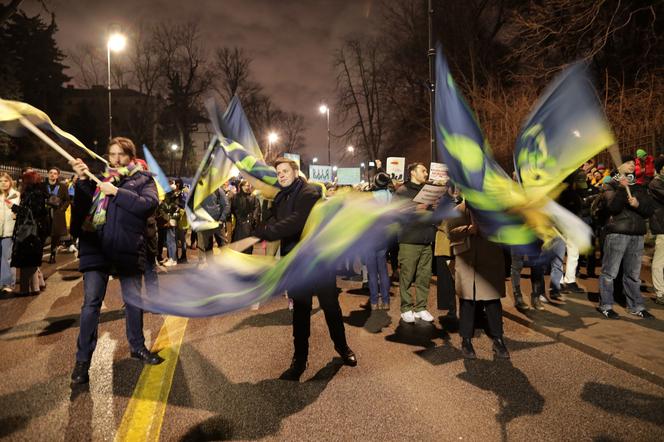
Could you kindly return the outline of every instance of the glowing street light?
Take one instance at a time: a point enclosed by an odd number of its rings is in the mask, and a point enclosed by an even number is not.
[[[360,164],[361,168],[364,168],[365,167],[365,163],[363,162]]]
[[[328,165],[331,164],[331,160],[330,137],[330,108],[324,103],[320,105],[319,110],[320,114],[324,114],[326,115],[327,125],[327,138],[328,158]]]
[[[108,83],[108,103],[109,125],[109,140],[112,139],[112,116],[111,83],[111,51],[116,52],[122,51],[125,48],[127,40],[125,36],[117,32],[113,32],[108,36],[107,45],[107,61]]]
[[[312,159],[312,163],[315,164],[318,162],[318,159],[319,158],[315,157]]]
[[[270,157],[269,156],[272,151],[273,144],[277,142],[279,139],[279,137],[277,133],[273,131],[272,131],[267,134],[268,145],[268,152],[266,156]]]
[[[335,172],[339,169],[338,168],[335,164],[332,169],[334,173]]]
[[[354,146],[350,145],[347,147],[347,151],[352,154],[354,153]]]
[[[174,176],[175,172],[174,159],[175,152],[177,151],[179,147],[176,143],[172,143],[169,147],[171,152],[171,176]]]

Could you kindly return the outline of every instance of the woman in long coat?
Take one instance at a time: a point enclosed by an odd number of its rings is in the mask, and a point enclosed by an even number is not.
[[[20,205],[14,204],[10,207],[16,215],[16,221],[13,234],[13,247],[11,265],[20,270],[19,287],[19,294],[37,294],[44,285],[43,277],[39,268],[42,262],[43,249],[45,241],[50,233],[50,219],[46,205],[47,196],[43,189],[41,176],[36,172],[31,170],[24,173],[22,177]]]
[[[456,258],[455,269],[455,288],[460,301],[460,318],[459,331],[462,338],[462,352],[465,358],[474,359],[476,355],[471,341],[474,333],[475,325],[475,309],[483,309],[486,314],[490,337],[493,339],[493,349],[496,357],[506,359],[510,357],[503,340],[502,308],[500,298],[505,296],[504,260],[502,249],[482,236],[470,211],[463,202],[457,208],[461,213],[460,217],[450,220],[448,234]]]
[[[48,179],[45,185],[45,189],[48,194],[47,205],[50,213],[51,221],[51,230],[50,234],[51,240],[49,264],[55,263],[55,258],[57,249],[63,238],[67,237],[68,233],[67,229],[66,212],[70,204],[70,200],[68,188],[66,183],[60,181],[60,170],[56,167],[51,167],[48,172]]]
[[[260,205],[257,198],[251,194],[251,185],[243,179],[238,187],[238,192],[232,197],[231,204],[231,212],[235,217],[236,222],[231,241],[235,242],[250,236],[252,232],[260,220]],[[252,254],[253,246],[244,250],[243,253]]]

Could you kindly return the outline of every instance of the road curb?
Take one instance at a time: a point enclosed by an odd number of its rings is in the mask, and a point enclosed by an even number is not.
[[[578,350],[586,354],[655,384],[664,388],[664,377],[638,365],[636,361],[629,361],[630,357],[623,358],[620,352],[613,353],[581,341],[566,335],[564,331],[554,331],[545,326],[540,325],[535,321],[530,322],[508,311],[503,310],[503,316],[511,321],[535,331]]]

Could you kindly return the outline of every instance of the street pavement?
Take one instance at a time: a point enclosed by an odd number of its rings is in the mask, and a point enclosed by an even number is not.
[[[69,378],[73,366],[83,283],[72,254],[61,254],[56,265],[44,265],[48,289],[37,297],[0,297],[0,437],[4,440],[98,440],[131,439],[124,430],[134,425],[154,439],[169,441],[219,440],[428,440],[442,441],[555,440],[632,441],[663,440],[664,430],[664,387],[654,378],[568,344],[559,338],[567,332],[585,334],[601,329],[613,333],[603,342],[623,351],[637,340],[640,331],[659,340],[648,357],[661,368],[661,310],[653,309],[659,320],[649,324],[632,320],[596,322],[582,296],[572,295],[565,306],[548,306],[546,311],[523,316],[533,322],[553,321],[586,308],[576,327],[561,326],[559,335],[539,333],[523,320],[512,320],[519,313],[510,309],[511,298],[504,299],[506,341],[513,358],[509,361],[493,361],[490,340],[480,332],[474,342],[479,359],[467,362],[461,358],[459,335],[439,324],[399,324],[397,297],[388,315],[370,317],[358,305],[366,299],[357,282],[338,279],[348,339],[360,362],[357,367],[343,366],[334,351],[321,311],[314,307],[309,365],[300,383],[277,380],[288,366],[292,352],[290,317],[285,298],[275,298],[255,311],[247,310],[220,317],[183,320],[184,334],[172,375],[155,386],[138,382],[147,373],[139,362],[129,359],[118,280],[112,280],[104,303],[89,387],[70,387]],[[148,347],[163,335],[164,316],[145,314],[145,328]],[[160,284],[167,284],[188,266],[176,266],[160,276]],[[159,412],[144,414],[138,412],[144,404],[162,405]],[[430,310],[436,317],[435,291],[432,284]],[[175,343],[160,352],[171,355]],[[157,389],[163,399],[151,399]]]

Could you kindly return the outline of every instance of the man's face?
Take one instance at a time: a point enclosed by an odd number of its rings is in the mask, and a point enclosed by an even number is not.
[[[48,171],[48,178],[51,183],[53,183],[57,181],[59,177],[59,173],[56,169],[52,169]]]
[[[622,164],[620,168],[621,172],[625,174],[633,174],[635,170],[635,161],[634,163],[633,159]]]
[[[276,168],[277,175],[279,183],[281,187],[287,187],[291,185],[295,179],[296,173],[289,163],[280,163]]]
[[[126,166],[131,162],[131,158],[125,153],[119,145],[115,144],[109,146],[108,153],[110,167],[116,167],[114,168]]]
[[[411,181],[417,184],[420,184],[425,183],[428,177],[428,172],[426,167],[422,165],[418,165],[411,173]]]

